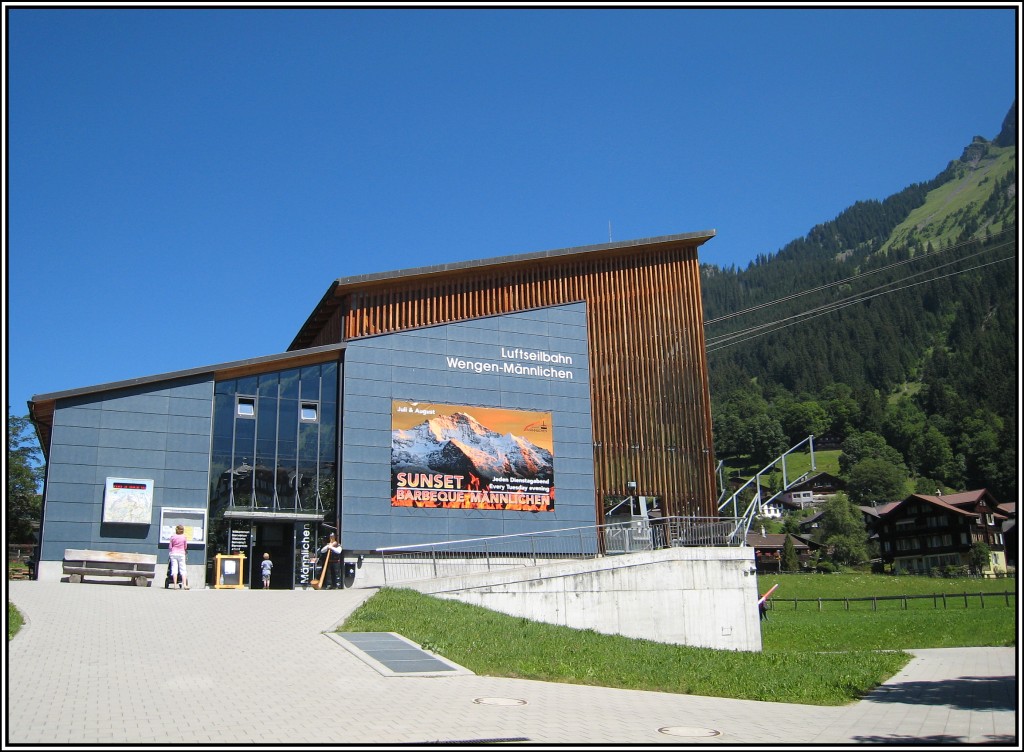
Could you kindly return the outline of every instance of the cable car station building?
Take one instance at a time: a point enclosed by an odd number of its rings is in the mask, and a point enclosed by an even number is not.
[[[715,516],[716,487],[697,251],[713,230],[343,278],[333,282],[283,353],[35,396],[28,404],[47,462],[37,570],[39,579],[60,580],[65,548],[155,554],[167,565],[166,541],[178,523],[188,530],[190,581],[212,585],[213,557],[240,552],[256,573],[264,551],[272,555],[274,587],[302,587],[310,582],[309,553],[335,531],[349,561],[384,547],[598,525],[603,521],[606,500],[634,492],[657,498],[665,516]]]

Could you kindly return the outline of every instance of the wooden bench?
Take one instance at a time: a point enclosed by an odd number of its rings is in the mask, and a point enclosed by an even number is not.
[[[157,558],[156,554],[146,554],[70,549],[65,549],[62,572],[69,576],[69,583],[81,583],[85,577],[128,577],[136,586],[147,587],[155,576]]]

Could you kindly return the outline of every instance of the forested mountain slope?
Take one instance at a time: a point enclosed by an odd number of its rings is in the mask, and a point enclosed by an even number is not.
[[[888,457],[922,490],[987,487],[1004,501],[1017,499],[1017,344],[1016,103],[995,140],[978,137],[933,180],[913,185],[882,201],[861,201],[771,255],[760,255],[744,270],[702,264],[702,283],[715,429],[715,447],[718,457],[748,453],[765,458],[812,433],[839,442],[868,433],[872,445],[883,442],[899,453]]]

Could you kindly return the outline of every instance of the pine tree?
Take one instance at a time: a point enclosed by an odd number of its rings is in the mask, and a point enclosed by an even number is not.
[[[781,567],[782,571],[791,572],[799,571],[799,561],[795,546],[791,536],[787,534],[784,544],[781,556]]]

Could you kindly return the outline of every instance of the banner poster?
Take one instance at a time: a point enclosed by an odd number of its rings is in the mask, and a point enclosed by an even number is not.
[[[395,400],[392,406],[392,433],[391,506],[406,507],[547,512],[554,512],[553,447],[551,413],[495,408],[421,403]]]

